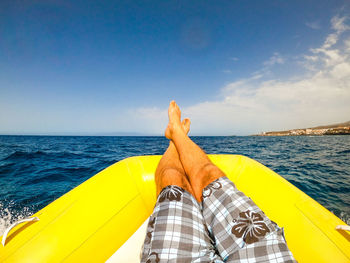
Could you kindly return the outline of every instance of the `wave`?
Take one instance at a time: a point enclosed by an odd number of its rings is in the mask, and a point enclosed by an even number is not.
[[[3,161],[12,161],[20,159],[26,159],[39,158],[47,155],[47,153],[39,150],[38,151],[30,152],[20,151],[16,151],[4,158]]]
[[[350,214],[344,213],[346,212],[341,212],[339,218],[343,221],[348,225],[350,225]]]
[[[38,172],[33,176],[25,181],[24,185],[40,184],[44,183],[65,182],[69,182],[78,180],[82,178],[87,178],[94,175],[97,171],[96,169],[89,167],[66,168],[60,167],[52,167],[54,168],[50,168],[44,169]]]
[[[336,153],[343,154],[346,153],[344,154],[350,153],[350,149],[346,149],[348,150],[339,151]]]
[[[11,161],[15,162],[19,161],[35,159],[39,159],[41,158],[46,159],[48,158],[53,160],[62,158],[67,159],[75,159],[90,158],[95,156],[96,155],[92,155],[87,152],[83,153],[83,152],[76,153],[71,151],[46,151],[39,150],[35,151],[16,151],[10,154],[6,157],[1,160],[2,161]]]

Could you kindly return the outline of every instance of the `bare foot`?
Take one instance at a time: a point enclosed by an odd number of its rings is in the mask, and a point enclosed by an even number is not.
[[[181,113],[180,109],[176,103],[175,101],[171,101],[169,105],[168,111],[168,115],[169,119],[168,125],[165,132],[165,137],[171,140],[172,139],[172,135],[174,131],[179,130],[183,131],[181,123]]]
[[[189,118],[185,118],[181,123],[182,125],[182,129],[185,133],[186,135],[188,134],[190,130],[190,126],[191,122]],[[170,134],[169,127],[170,126],[168,126],[165,132],[166,136],[168,134]]]
[[[189,118],[185,118],[184,120],[183,118],[182,125],[183,131],[187,134],[188,134],[190,130],[190,126],[191,122]]]

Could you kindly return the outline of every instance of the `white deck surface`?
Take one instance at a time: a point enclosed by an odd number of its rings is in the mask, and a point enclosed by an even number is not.
[[[143,243],[144,242],[147,229],[148,222],[148,218],[133,235],[105,262],[108,263],[132,263],[136,262],[139,263],[140,261],[140,255]]]

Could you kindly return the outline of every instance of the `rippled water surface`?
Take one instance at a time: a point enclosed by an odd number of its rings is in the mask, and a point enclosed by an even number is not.
[[[112,137],[24,136],[0,136],[0,231],[8,224],[18,219],[32,214],[103,169],[116,162],[130,156],[163,154],[169,142],[164,137]],[[349,221],[350,209],[350,136],[323,136],[319,137],[192,137],[207,153],[218,154],[240,154],[248,156],[266,165],[340,217],[345,221]]]

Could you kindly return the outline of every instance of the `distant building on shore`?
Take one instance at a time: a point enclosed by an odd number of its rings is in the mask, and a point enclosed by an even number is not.
[[[314,135],[350,135],[350,121],[343,123],[324,126],[320,126],[311,128],[299,129],[295,129],[283,131],[277,131],[263,132],[258,136],[293,136]]]

